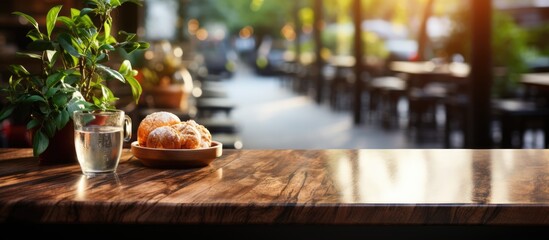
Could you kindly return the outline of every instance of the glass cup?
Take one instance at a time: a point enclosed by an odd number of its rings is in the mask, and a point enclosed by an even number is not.
[[[123,143],[131,140],[132,131],[131,120],[122,110],[106,110],[92,111],[78,110],[73,113],[73,117],[75,134],[75,146],[78,160],[84,175],[90,176],[94,176],[98,174],[106,174],[115,173],[117,167],[121,156]]]

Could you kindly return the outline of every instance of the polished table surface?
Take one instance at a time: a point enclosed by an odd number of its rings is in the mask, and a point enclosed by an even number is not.
[[[88,178],[82,175],[78,164],[39,166],[30,149],[0,149],[0,222],[67,223],[239,224],[420,224],[549,225],[549,150],[420,150],[224,150],[223,155],[207,167],[191,169],[157,169],[145,167],[125,148],[116,176]]]

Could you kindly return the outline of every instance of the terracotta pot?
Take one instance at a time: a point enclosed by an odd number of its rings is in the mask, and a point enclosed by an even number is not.
[[[184,90],[183,85],[177,84],[172,84],[172,85],[150,88],[144,90],[146,96],[149,96],[150,98],[148,102],[151,107],[160,108],[185,108],[186,104],[187,97],[188,97]]]
[[[49,140],[49,144],[47,149],[43,153],[39,155],[39,165],[51,165],[73,163],[78,163],[74,142],[74,126],[72,121],[69,121],[66,126],[57,132],[53,138]]]

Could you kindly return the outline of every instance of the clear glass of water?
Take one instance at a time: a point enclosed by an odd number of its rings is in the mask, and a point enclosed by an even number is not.
[[[111,174],[115,172],[119,163],[122,151],[123,143],[131,141],[131,119],[121,110],[104,110],[90,111],[78,110],[73,113],[73,117],[75,132],[75,146],[78,160],[84,175],[93,176],[100,174]]]

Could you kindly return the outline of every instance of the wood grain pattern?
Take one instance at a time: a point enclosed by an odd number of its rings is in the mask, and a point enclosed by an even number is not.
[[[30,149],[0,149],[0,222],[69,223],[228,224],[372,224],[377,225],[398,224],[421,225],[429,224],[440,225],[545,225],[549,224],[549,150],[224,150],[223,155],[206,167],[190,169],[161,169],[147,168],[132,156],[129,149],[124,149],[122,160],[114,176],[88,178],[82,175],[79,165],[39,166]]]

